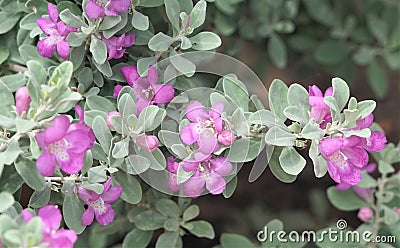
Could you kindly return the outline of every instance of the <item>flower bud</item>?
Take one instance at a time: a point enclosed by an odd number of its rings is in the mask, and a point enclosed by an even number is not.
[[[141,136],[136,137],[136,144],[145,149],[151,152],[152,152],[157,149],[158,145],[159,142],[157,137],[155,136],[143,135],[139,135]]]
[[[106,122],[107,126],[113,129],[114,128],[111,123],[111,117],[114,116],[121,116],[119,112],[115,111],[111,111],[113,112],[109,112],[106,117]]]
[[[234,140],[234,136],[232,132],[229,130],[223,130],[218,136],[218,142],[226,146],[228,146],[232,144]]]
[[[359,219],[365,222],[366,222],[372,219],[373,217],[373,212],[371,208],[367,207],[362,207],[359,211],[357,215]]]
[[[19,115],[20,115],[24,112],[26,112],[29,110],[29,106],[31,102],[31,99],[29,95],[28,89],[26,86],[22,86],[24,87],[19,88],[16,93],[16,110],[18,114]]]

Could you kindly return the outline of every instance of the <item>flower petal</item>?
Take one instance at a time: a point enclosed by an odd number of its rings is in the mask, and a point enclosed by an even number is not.
[[[128,11],[131,4],[131,0],[111,0],[109,5],[108,9],[113,10],[119,12],[126,12]]]
[[[115,214],[113,209],[110,204],[106,203],[104,203],[104,208],[105,206],[106,210],[103,214],[98,214],[96,211],[95,214],[96,220],[100,223],[98,224],[105,226],[109,224],[113,221],[114,217]]]
[[[339,138],[329,138],[322,140],[319,144],[318,148],[322,155],[326,158],[328,158],[336,152],[340,150],[343,144],[342,140]]]
[[[29,222],[33,217],[33,216],[30,212],[25,209],[21,211],[21,215],[23,218],[25,222]]]
[[[93,208],[89,206],[87,210],[83,212],[81,219],[82,217],[82,224],[83,226],[87,226],[91,224],[92,224],[92,223],[94,219],[94,212]]]
[[[327,88],[324,94],[324,97],[328,96],[332,96],[333,94],[333,87],[328,87],[330,88]]]
[[[323,96],[322,92],[319,88],[318,86],[314,85],[313,86],[309,86],[309,91],[308,89],[309,96],[314,96],[321,97]]]
[[[46,18],[38,18],[36,21],[36,22],[39,27],[46,35],[51,36],[49,35],[54,35],[57,31],[57,27],[55,23],[53,22],[52,22]]]
[[[150,65],[148,69],[147,78],[150,83],[153,84],[157,83],[158,79],[158,74],[157,70],[154,66]]]
[[[51,176],[54,174],[55,168],[55,157],[47,151],[44,151],[37,160],[36,165],[37,168],[39,172],[42,176]]]
[[[90,19],[97,19],[104,15],[104,9],[99,6],[95,1],[88,1],[85,7],[85,11],[87,15]]]
[[[48,13],[50,18],[53,22],[57,22],[58,20],[58,12],[57,8],[54,4],[48,3]]]
[[[174,173],[176,173],[179,165],[178,163],[174,161],[174,157],[173,156],[169,156],[167,159],[167,163],[168,171]]]
[[[353,165],[359,168],[362,168],[366,166],[368,162],[368,154],[364,149],[356,147],[351,147],[353,148],[346,148],[342,150],[342,153],[347,157],[347,161],[351,163]]]
[[[328,172],[330,176],[334,181],[338,183],[342,183],[341,179],[337,166],[332,163],[332,162],[328,160]]]
[[[196,142],[199,138],[199,134],[196,129],[196,123],[191,123],[183,127],[183,128],[180,134],[180,137],[183,142],[188,145],[191,145]]]
[[[207,178],[206,181],[206,187],[210,192],[210,193],[215,195],[217,194],[221,194],[225,188],[226,187],[226,183],[222,176],[217,173],[213,172],[211,172]]]
[[[357,120],[356,123],[356,127],[354,129],[360,130],[363,129],[368,128],[373,124],[374,116],[372,113],[370,114],[364,118],[360,120]]]
[[[204,178],[202,178],[200,173],[196,173],[189,179],[185,182],[183,186],[183,190],[185,195],[192,198],[196,198],[200,196],[200,195],[204,190],[204,186],[205,182]]]
[[[69,149],[68,147],[68,152],[79,153],[85,152],[91,146],[91,142],[87,134],[88,133],[81,129],[77,129],[70,132],[68,132],[64,138],[69,143],[71,147]]]
[[[45,38],[45,39],[40,40],[37,45],[38,49],[38,52],[41,56],[51,58],[52,56],[52,55],[56,49],[56,44],[53,40],[49,38]]]
[[[45,227],[46,228],[42,228],[48,233],[52,233],[50,232],[57,230],[61,222],[62,218],[61,213],[59,209],[53,205],[49,205],[42,207],[38,212],[38,216],[40,216]]]
[[[86,203],[97,200],[100,196],[100,195],[91,190],[86,189],[82,186],[81,185],[77,185],[77,193],[79,197],[80,198]]]
[[[122,90],[123,86],[121,85],[117,85],[114,87],[114,91],[113,96],[114,98],[118,98],[119,92]]]
[[[78,122],[82,124],[84,121],[84,113],[82,107],[78,105],[76,105],[75,108],[75,112],[76,112],[78,116],[80,121]]]
[[[145,149],[151,152],[154,152],[158,147],[159,142],[157,137],[156,136],[144,135],[140,135],[136,137],[136,144]]]
[[[203,130],[200,134],[198,141],[199,148],[200,152],[206,154],[210,154],[214,152],[217,148],[218,144],[218,142],[216,134],[212,133],[213,132],[207,130]]]
[[[77,238],[77,234],[72,230],[67,230],[63,228],[62,228],[52,235],[51,236],[51,241],[49,245],[49,247],[56,248],[73,248],[73,244],[76,242]]]
[[[104,202],[109,203],[116,202],[114,201],[118,200],[122,192],[123,188],[122,186],[114,186],[109,189],[109,190],[102,194],[102,196],[101,196]]]
[[[120,68],[121,72],[123,75],[128,84],[132,87],[139,78],[141,76],[138,74],[137,67],[134,65],[130,66],[124,66]]]
[[[131,33],[127,35],[126,34],[125,40],[124,38],[122,46],[126,48],[127,48],[131,46],[135,43],[136,37],[135,33]]]
[[[67,59],[70,51],[70,47],[68,42],[65,40],[63,40],[57,43],[57,51],[60,57],[65,60]]]
[[[220,157],[218,158],[210,159],[211,164],[212,166],[212,170],[213,170],[218,173],[218,174],[223,175],[229,174],[232,170],[232,165],[227,157]]]
[[[378,152],[382,150],[386,147],[387,139],[386,137],[382,132],[378,131],[372,131],[370,137],[365,139],[364,145],[363,146],[367,151],[372,152]]]
[[[347,170],[342,172],[341,173],[341,181],[347,183],[351,185],[355,185],[361,181],[361,171],[356,169],[351,166],[348,166]]]
[[[210,108],[209,115],[214,119],[215,119],[219,118],[222,114],[224,110],[224,106],[223,103],[219,102],[217,103],[216,103]]]
[[[198,169],[199,165],[199,163],[197,162],[188,162],[184,161],[182,164],[182,169],[187,172],[190,172]]]
[[[180,188],[180,184],[178,184],[177,179],[177,175],[170,172],[168,174],[168,187],[169,187],[171,191],[175,192],[179,190]]]
[[[66,115],[61,115],[57,117],[51,122],[52,126],[48,127],[45,131],[45,141],[48,145],[62,139],[66,135],[67,129],[68,129],[70,125],[70,121]]]
[[[165,84],[163,85],[159,85],[153,86],[155,94],[153,100],[156,104],[162,104],[169,103],[174,97],[174,89],[172,85]]]
[[[193,122],[198,122],[198,119],[204,120],[208,118],[209,117],[206,111],[205,112],[205,108],[200,102],[196,101],[194,101],[186,107],[186,115],[189,120]]]
[[[56,159],[58,164],[62,171],[63,171],[69,174],[75,174],[79,172],[83,167],[83,160],[85,153],[79,154],[68,153],[69,156],[70,157],[65,160],[60,159],[62,158],[56,156]]]

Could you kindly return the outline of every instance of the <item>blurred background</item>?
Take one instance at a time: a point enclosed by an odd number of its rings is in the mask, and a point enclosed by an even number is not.
[[[397,144],[400,138],[400,2],[396,0],[216,0],[208,6],[207,29],[215,31],[223,37],[223,45],[218,51],[237,58],[252,68],[263,81],[267,90],[273,79],[278,78],[289,84],[297,82],[305,86],[316,84],[323,90],[330,86],[332,77],[340,77],[350,84],[351,94],[359,100],[370,99],[377,101],[375,120],[384,130],[390,142]],[[214,224],[217,238],[222,232],[232,232],[244,235],[256,242],[256,234],[266,223],[275,218],[281,219],[285,225],[285,230],[318,230],[331,224],[342,218],[348,222],[349,226],[356,227],[361,223],[356,216],[357,212],[342,212],[333,208],[326,198],[325,189],[335,184],[327,174],[321,179],[315,179],[312,166],[307,166],[294,183],[286,184],[281,182],[273,176],[268,168],[258,180],[253,183],[247,181],[252,164],[245,164],[239,174],[237,190],[229,200],[221,196],[204,196],[195,201],[201,208],[201,217]],[[210,240],[188,236],[183,239],[186,246],[209,247],[218,243],[218,239]]]

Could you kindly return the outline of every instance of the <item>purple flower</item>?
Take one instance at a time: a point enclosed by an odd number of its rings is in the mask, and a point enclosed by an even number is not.
[[[357,195],[364,199],[367,197],[372,195],[372,193],[373,193],[371,188],[363,188],[359,187],[356,185],[351,185],[343,182],[336,185],[335,189],[343,191],[343,190],[347,190],[351,188],[354,190]],[[375,169],[377,165],[374,163],[370,163],[372,164],[368,164],[363,170],[369,173],[373,172]]]
[[[140,146],[141,148],[145,149],[150,152],[154,152],[158,147],[159,141],[157,137],[156,136],[146,135],[140,135],[136,137],[136,144]]]
[[[122,85],[117,85],[114,87],[114,91],[113,96],[114,98],[118,98],[118,96],[123,87]]]
[[[75,109],[80,119],[79,123],[71,124],[67,116],[65,115],[61,115],[55,118],[51,123],[52,125],[45,130],[39,132],[36,136],[37,143],[43,150],[43,152],[37,160],[36,165],[41,175],[46,176],[50,176],[54,174],[55,168],[55,162],[57,162],[58,166],[65,172],[69,174],[74,174],[80,171],[83,166],[83,160],[87,150],[90,150],[93,146],[95,138],[94,134],[90,127],[84,124],[83,123],[83,112],[80,106],[76,106]]]
[[[158,74],[156,68],[152,66],[149,67],[147,77],[142,77],[138,74],[137,67],[134,65],[128,66],[121,67],[121,71],[127,82],[133,89],[138,99],[136,103],[137,112],[138,116],[142,110],[146,107],[150,105],[157,104],[164,104],[169,102],[173,99],[174,95],[174,88],[170,85],[164,84],[157,84],[158,78]]]
[[[316,122],[320,124],[321,128],[325,128],[327,124],[332,122],[332,119],[330,109],[328,105],[324,102],[324,97],[333,95],[333,89],[334,88],[330,87],[325,91],[324,95],[321,90],[315,85],[309,87],[309,103],[311,107],[310,118],[315,118]]]
[[[63,248],[72,248],[77,239],[76,233],[72,230],[67,230],[62,228],[58,230],[62,219],[61,212],[56,206],[52,205],[47,205],[38,210],[38,215],[42,221],[42,232],[43,238],[40,244],[48,247]],[[21,214],[25,222],[29,222],[33,217],[31,213],[26,210],[22,210]]]
[[[106,117],[106,122],[107,126],[111,128],[113,130],[114,130],[114,126],[113,128],[111,121],[111,117],[115,116],[119,116],[120,118],[121,114],[120,113],[116,111],[111,111],[113,112],[109,112]]]
[[[72,32],[76,32],[78,30],[75,28],[71,28],[61,21],[58,22],[58,11],[56,6],[48,2],[48,11],[50,19],[44,18],[40,18],[36,21],[41,30],[49,37],[43,39],[38,42],[38,51],[41,56],[48,57],[50,58],[56,49],[59,55],[63,59],[67,59],[70,51],[69,43],[66,41],[66,37]]]
[[[223,132],[224,124],[221,115],[224,109],[224,105],[221,103],[217,103],[213,105],[210,109],[208,113],[203,105],[199,101],[195,101],[187,106],[186,110],[186,114],[187,118],[192,122],[185,126],[180,133],[180,137],[185,144],[191,145],[197,142],[200,152],[204,154],[211,154],[216,150],[218,145],[218,141],[224,145],[229,145],[233,140],[232,133]]]
[[[22,86],[24,87],[20,87],[16,92],[16,111],[18,115],[20,115],[24,112],[26,112],[29,110],[29,106],[31,102],[31,99],[28,90],[27,86]]]
[[[169,172],[168,175],[168,185],[171,190],[174,191],[174,192],[179,190],[180,189],[180,185],[177,180],[177,172],[179,165],[179,163],[175,162],[173,157],[171,155],[167,160],[167,167]]]
[[[328,163],[328,170],[329,174],[334,181],[338,183],[346,183],[352,185],[357,184],[361,179],[361,169],[364,168],[368,161],[368,155],[366,151],[362,148],[358,146],[359,142],[358,137],[352,136],[348,138],[327,138],[322,140],[319,145],[319,150],[323,156],[327,159]]]
[[[108,57],[107,60],[115,59],[119,59],[120,58],[124,55],[126,48],[127,48],[133,45],[136,37],[134,33],[132,33],[127,35],[123,33],[120,37],[114,36],[111,37],[107,39],[102,34],[101,37],[102,40],[106,45],[108,53]]]
[[[77,186],[77,191],[78,195],[88,206],[87,210],[83,213],[82,218],[82,225],[86,226],[92,224],[95,215],[97,221],[102,225],[105,226],[109,224],[113,221],[115,213],[113,209],[109,203],[115,202],[120,196],[122,192],[122,186],[116,186],[110,187],[112,182],[111,176],[104,184],[104,189],[102,193],[98,194],[91,190],[86,189],[80,185]]]
[[[126,12],[128,11],[131,4],[131,0],[89,0],[86,5],[85,7],[85,11],[87,15],[90,19],[95,19],[102,18],[105,16],[118,16],[120,11],[121,12]]]
[[[374,130],[372,131],[371,132],[371,136],[367,138],[360,138],[360,145],[365,149],[370,152],[378,152],[382,150],[386,147],[387,139],[385,135],[382,132]],[[363,119],[359,120],[356,123],[356,127],[353,129],[359,130],[363,129],[368,128],[373,124],[374,117],[373,114],[370,114]]]
[[[357,217],[364,222],[366,222],[372,219],[373,217],[373,212],[371,208],[367,207],[362,207],[361,209],[360,207],[359,213],[358,211]]]
[[[208,156],[196,162],[190,161],[183,161],[182,166],[183,170],[187,172],[195,172],[187,181],[183,183],[183,190],[185,195],[192,198],[197,198],[204,190],[204,184],[211,194],[221,194],[226,187],[226,183],[222,175],[226,175],[232,171],[232,165],[226,157],[215,158],[211,158],[211,156]]]

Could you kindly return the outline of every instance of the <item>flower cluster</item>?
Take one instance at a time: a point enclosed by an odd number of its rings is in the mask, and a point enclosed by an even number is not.
[[[43,237],[41,243],[40,241],[40,246],[72,248],[77,240],[77,234],[72,230],[67,230],[63,228],[59,228],[62,218],[61,212],[56,206],[52,205],[48,205],[39,209],[37,216],[41,219],[42,223],[41,232]],[[22,210],[21,214],[23,218],[26,223],[30,222],[33,216],[30,212],[26,210]]]
[[[111,176],[104,184],[104,189],[102,193],[98,194],[91,190],[86,189],[81,185],[77,185],[77,191],[78,195],[88,206],[87,210],[83,213],[82,218],[82,224],[85,226],[90,225],[93,221],[95,216],[99,224],[105,226],[109,224],[113,221],[115,213],[110,203],[114,202],[119,199],[122,192],[122,186],[115,186],[111,187],[112,179]]]
[[[83,160],[87,150],[90,150],[93,146],[95,138],[94,134],[91,128],[83,123],[84,116],[83,111],[80,106],[76,106],[75,109],[79,117],[80,122],[71,124],[69,118],[65,115],[61,115],[57,117],[51,122],[51,126],[40,132],[36,136],[36,140],[38,144],[43,150],[43,152],[36,162],[36,165],[41,175],[46,176],[52,176],[55,171],[55,161],[61,169],[61,170],[69,174],[74,174],[80,171],[83,166]]]
[[[367,151],[372,152],[377,152],[385,148],[387,140],[384,134],[379,131],[371,131],[370,137],[364,138],[354,135],[347,137],[339,131],[336,137],[327,137],[321,140],[318,147],[320,152],[328,162],[328,173],[335,182],[340,183],[345,183],[351,185],[357,184],[361,179],[361,170],[364,169],[368,162],[368,155]],[[320,89],[316,86],[311,86],[309,89],[309,103],[311,106],[310,118],[314,118],[321,128],[326,128],[328,123],[332,123],[332,118],[329,107],[324,101],[324,97],[333,95],[333,89],[329,88],[323,95]],[[350,128],[347,130],[360,130],[369,128],[373,123],[374,116],[370,114],[363,119],[357,120],[355,128]]]
[[[131,0],[90,0],[86,3],[85,7],[85,11],[90,19],[94,19],[103,18],[106,16],[117,16],[122,12],[126,12],[128,11],[131,4]]]
[[[135,43],[135,39],[136,37],[134,33],[128,34],[128,35],[124,33],[120,37],[114,36],[111,37],[107,39],[102,34],[101,36],[101,40],[105,43],[107,48],[108,56],[107,60],[115,59],[119,59],[120,58],[124,55],[126,48],[130,47],[131,46]]]
[[[69,27],[62,21],[58,21],[59,17],[57,7],[49,2],[48,5],[48,9],[49,19],[45,18],[41,18],[37,19],[37,23],[40,28],[48,37],[45,38],[39,41],[37,45],[39,54],[42,56],[50,58],[56,49],[59,56],[63,59],[67,59],[70,51],[70,47],[68,42],[66,40],[67,36],[72,32],[75,32],[79,29]]]

